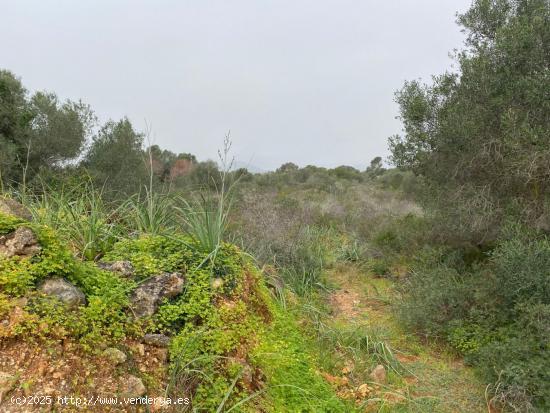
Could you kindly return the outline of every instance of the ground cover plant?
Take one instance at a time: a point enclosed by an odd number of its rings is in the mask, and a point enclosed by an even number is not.
[[[0,69],[0,411],[11,398],[35,394],[119,397],[186,397],[187,403],[175,406],[124,406],[126,411],[239,412],[550,412],[550,327],[549,108],[550,6],[548,0],[477,0],[457,19],[467,38],[464,49],[455,53],[456,70],[434,77],[431,83],[408,81],[396,95],[404,133],[389,138],[390,160],[374,157],[364,170],[345,165],[329,168],[285,162],[277,170],[258,174],[233,166],[229,133],[224,140],[218,161],[200,160],[188,152],[176,153],[152,144],[149,131],[141,134],[127,118],[99,123],[90,108],[81,102],[62,101],[52,92],[28,92],[14,73]],[[98,411],[120,411],[121,407],[105,405]],[[14,412],[29,407],[9,405]]]

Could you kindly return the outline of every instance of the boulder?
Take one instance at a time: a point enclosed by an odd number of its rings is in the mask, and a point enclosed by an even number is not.
[[[0,213],[17,217],[23,219],[27,221],[32,221],[32,215],[30,211],[24,206],[18,202],[14,200],[4,197],[0,197]]]
[[[162,300],[166,298],[172,298],[183,292],[185,281],[183,275],[179,273],[162,273],[146,280],[133,291],[130,298],[131,304],[134,314],[138,317],[150,316],[154,314]]]
[[[386,382],[386,371],[383,365],[377,365],[372,372],[371,372],[369,376],[373,381],[377,383],[382,384]]]
[[[127,355],[123,352],[120,350],[116,348],[111,347],[104,350],[103,355],[108,359],[113,362],[114,365],[118,365],[124,363],[127,359]]]
[[[10,374],[3,372],[0,371],[0,404],[2,401],[4,396],[13,389],[16,383],[17,379],[16,377]]]
[[[46,294],[57,298],[71,308],[75,308],[81,305],[86,305],[86,299],[83,292],[75,286],[63,279],[59,278],[51,278],[44,281],[39,289]]]
[[[124,389],[122,395],[127,398],[136,398],[145,395],[146,389],[141,379],[132,375],[128,375],[124,380]]]
[[[168,347],[171,338],[163,334],[146,334],[143,339],[143,343],[151,345],[158,347]]]
[[[131,277],[134,273],[134,269],[130,261],[115,261],[113,262],[100,262],[96,265],[100,268],[108,271],[120,273],[123,277]]]
[[[40,252],[41,248],[38,244],[38,241],[31,229],[24,227],[20,227],[10,234],[0,236],[0,255],[2,255],[9,258],[15,256],[30,257],[35,255]]]

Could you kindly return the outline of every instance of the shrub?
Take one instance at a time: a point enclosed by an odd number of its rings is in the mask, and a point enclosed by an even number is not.
[[[71,274],[74,269],[75,261],[71,253],[59,240],[51,229],[42,225],[24,222],[16,218],[0,214],[0,235],[14,231],[17,227],[22,226],[29,227],[36,235],[41,247],[40,253],[33,257],[22,257],[16,256],[9,258],[4,258],[0,259],[0,287],[6,292],[13,295],[22,295],[36,284],[36,282],[51,275],[64,276]]]
[[[432,250],[419,259],[414,272],[402,286],[404,300],[399,306],[399,313],[405,323],[423,333],[445,338],[459,351],[466,356],[466,361],[476,365],[486,380],[493,382],[494,402],[517,411],[526,411],[532,407],[545,412],[550,406],[550,390],[546,384],[550,381],[550,278],[550,239],[519,227],[507,228],[504,238],[494,250],[486,254],[487,258],[470,262],[471,256],[468,250]]]

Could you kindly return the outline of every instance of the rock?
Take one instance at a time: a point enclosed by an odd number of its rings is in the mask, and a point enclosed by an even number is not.
[[[15,256],[30,257],[35,255],[40,252],[41,248],[38,244],[38,241],[31,229],[24,227],[20,227],[10,234],[0,236],[0,255],[3,255],[9,258]]]
[[[2,401],[4,396],[13,389],[16,383],[17,379],[15,376],[9,374],[4,372],[0,372],[0,404]]]
[[[134,346],[135,351],[141,356],[144,356],[145,354],[145,348],[143,344],[139,343]]]
[[[24,206],[18,202],[14,200],[3,197],[0,197],[0,213],[17,217],[23,219],[27,221],[31,221],[33,217],[30,211]]]
[[[164,364],[168,359],[168,349],[166,348],[161,348],[157,350],[157,355],[160,362]]]
[[[252,367],[245,359],[240,358],[236,358],[235,361],[241,366],[240,377],[240,385],[251,391],[254,390],[258,390],[262,385],[265,379],[265,377],[261,371],[257,368]]]
[[[386,371],[383,365],[377,365],[374,369],[370,374],[369,377],[374,381],[381,384],[385,383],[386,379]]]
[[[371,388],[367,385],[369,384],[361,384],[357,389],[357,393],[360,397],[361,398],[366,398],[371,392]]]
[[[111,347],[106,349],[103,353],[104,356],[114,363],[114,365],[118,365],[124,363],[127,359],[127,355],[123,352],[120,350],[116,348]]]
[[[224,283],[223,279],[219,278],[214,278],[211,284],[211,285],[214,290],[219,289],[223,287]]]
[[[82,291],[75,286],[63,279],[59,278],[51,278],[44,281],[39,289],[47,295],[54,296],[71,308],[75,308],[81,305],[86,305],[86,298]]]
[[[128,375],[124,382],[124,387],[123,396],[128,398],[133,397],[141,397],[146,393],[146,389],[141,379],[132,375]]]
[[[100,262],[96,265],[100,268],[108,271],[120,273],[123,277],[130,277],[134,274],[134,270],[133,266],[130,261],[115,261],[110,263],[106,262]]]
[[[175,297],[183,291],[185,281],[182,275],[178,273],[163,273],[148,279],[136,288],[131,295],[130,299],[134,314],[138,317],[150,316],[154,314],[160,303],[163,299]]]
[[[163,334],[146,334],[143,339],[144,343],[158,347],[168,347],[170,341],[169,337]]]

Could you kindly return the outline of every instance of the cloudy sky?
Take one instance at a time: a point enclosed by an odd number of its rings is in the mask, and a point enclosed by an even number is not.
[[[387,156],[387,137],[400,131],[393,95],[406,79],[430,79],[430,75],[451,69],[450,51],[462,45],[463,35],[455,22],[455,12],[467,10],[471,0],[193,0],[155,0],[1,1],[3,18],[0,27],[0,66],[16,73],[29,90],[43,89],[54,91],[62,98],[81,99],[90,104],[102,121],[128,116],[137,128],[143,131],[146,122],[150,124],[155,143],[177,152],[192,152],[201,159],[214,158],[227,130],[231,130],[235,157],[240,161],[265,169],[273,169],[285,161],[326,166],[349,165],[364,167],[375,155]]]

